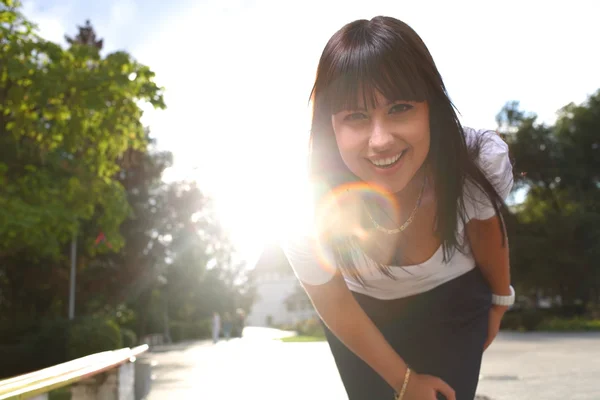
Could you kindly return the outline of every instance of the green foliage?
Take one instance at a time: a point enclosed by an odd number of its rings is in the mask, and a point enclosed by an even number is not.
[[[325,336],[291,336],[289,337],[281,338],[280,340],[281,342],[290,343],[299,343],[314,342],[318,342],[325,341],[326,340]]]
[[[121,328],[122,342],[123,347],[128,347],[132,348],[137,346],[138,342],[137,336],[135,332],[133,330],[125,328]]]
[[[325,336],[323,328],[319,320],[315,318],[313,318],[301,322],[296,324],[295,328],[296,332],[300,335],[309,336],[319,336],[323,337]]]
[[[542,311],[531,309],[520,311],[513,311],[505,314],[501,322],[501,330],[535,331],[543,320],[545,315]]]
[[[43,39],[36,34],[32,24],[15,9],[4,9],[0,29],[0,172],[0,254],[32,250],[40,256],[58,257],[62,250],[61,244],[67,242],[78,228],[80,222],[96,217],[97,227],[110,237],[114,249],[118,250],[123,243],[119,230],[120,224],[130,211],[124,190],[114,176],[120,169],[119,160],[128,149],[146,149],[146,135],[140,120],[142,113],[139,103],[149,103],[158,108],[164,108],[162,92],[153,82],[154,74],[149,68],[135,61],[126,52],[115,52],[102,58],[97,47],[74,43],[68,50]]]
[[[27,320],[15,321],[14,325],[3,325],[0,329],[0,360],[11,360],[0,364],[0,378],[12,376],[44,368],[67,361],[67,341],[70,324],[67,319],[54,319],[41,321]]]
[[[593,319],[581,316],[563,317],[557,315],[553,315],[553,311],[549,310],[525,310],[523,311],[513,311],[506,313],[502,321],[501,326],[501,330],[532,331],[567,332],[572,331],[582,332],[583,331],[600,331],[600,319]]]
[[[555,317],[544,321],[538,326],[538,330],[543,331],[565,332],[572,331],[600,331],[600,320],[596,319],[596,320],[581,318],[566,319]]]
[[[105,351],[114,350],[124,347],[120,329],[114,321],[96,318],[90,319],[84,319],[73,325],[69,332],[68,345],[68,359],[74,359]]]
[[[9,345],[0,349],[0,359],[17,360],[6,366],[5,374],[23,372],[62,362],[69,358],[136,342],[133,332],[141,337],[146,333],[163,332],[165,321],[190,321],[179,329],[181,338],[201,338],[209,336],[206,319],[215,311],[249,310],[251,293],[242,265],[232,262],[233,249],[215,218],[210,201],[195,184],[185,182],[163,183],[161,173],[172,164],[172,154],[157,149],[148,131],[140,123],[143,103],[164,109],[162,89],[155,85],[153,72],[123,51],[101,56],[102,43],[88,21],[73,38],[67,37],[68,49],[47,41],[37,35],[35,26],[20,13],[20,3],[2,0],[0,4],[0,327],[11,326],[10,330],[0,329],[0,343]],[[43,326],[36,322],[67,315],[70,239],[77,233],[76,285],[76,315],[93,316],[92,320],[79,321],[69,334],[68,323]],[[35,358],[33,350],[45,349],[47,356]],[[100,243],[93,243],[101,231],[108,240]],[[73,353],[67,355],[67,345]]]
[[[325,338],[325,333],[322,325],[320,321],[316,318],[309,318],[311,319],[304,320],[292,325],[284,325],[278,326],[279,329],[291,331],[295,331],[298,336]]]
[[[572,304],[577,301],[597,303],[600,288],[600,231],[600,90],[581,105],[568,104],[561,111],[554,127],[536,123],[536,116],[519,110],[517,103],[508,103],[498,117],[498,122],[503,129],[513,157],[516,188],[528,190],[525,202],[516,207],[511,223],[511,253],[513,280],[519,287],[519,292],[533,294],[541,290],[546,295],[560,295],[564,304]]]
[[[207,319],[196,322],[172,322],[170,325],[170,332],[172,341],[176,343],[179,342],[191,340],[199,340],[211,338],[211,321]]]
[[[71,400],[72,397],[71,392],[71,386],[67,386],[56,390],[54,390],[48,393],[48,400]]]

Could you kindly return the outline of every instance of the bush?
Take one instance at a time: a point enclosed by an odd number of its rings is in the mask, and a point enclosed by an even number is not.
[[[190,322],[174,321],[169,324],[171,340],[176,343],[181,341],[206,339],[211,337],[211,320],[201,320],[196,322]]]
[[[576,318],[569,319],[554,317],[546,320],[541,323],[538,328],[539,330],[548,331],[564,332],[571,331],[600,331],[600,320],[587,319],[578,317]]]
[[[544,317],[543,313],[541,313],[535,310],[526,310],[522,312],[521,319],[521,323],[523,328],[527,331],[535,331],[542,321],[543,321]]]
[[[59,389],[54,390],[48,393],[48,400],[71,400],[72,397],[71,392],[71,386],[67,386]]]
[[[547,313],[544,311],[532,309],[507,312],[504,316],[501,322],[501,330],[508,330],[533,331],[537,329],[537,328],[544,319]]]
[[[325,335],[321,322],[318,319],[315,318],[302,321],[296,324],[294,329],[297,333],[299,335],[303,336],[324,337]]]
[[[119,349],[123,347],[123,342],[119,326],[114,321],[98,318],[79,320],[72,328],[69,333],[68,346],[68,355],[69,359],[73,359],[104,351]]]
[[[4,325],[1,334],[4,343],[0,348],[0,360],[10,360],[10,362],[0,362],[0,377],[7,377],[29,372],[61,363],[67,361],[67,341],[70,321],[62,319],[45,320],[24,324]]]
[[[508,312],[504,314],[501,323],[500,330],[518,330],[522,329],[521,319],[521,315],[517,312]]]
[[[123,347],[128,347],[132,348],[136,346],[138,342],[137,336],[135,332],[133,330],[125,328],[121,328],[122,343]]]
[[[0,379],[8,378],[35,370],[35,359],[33,354],[32,347],[29,343],[20,343],[18,344],[0,345],[0,360],[6,360],[10,362],[0,362]]]
[[[505,314],[500,325],[502,330],[537,331],[555,331],[559,332],[570,331],[600,331],[600,319],[586,318],[582,316],[572,316],[577,314],[582,310],[576,306],[572,307],[558,307],[550,309],[530,309],[510,311]]]

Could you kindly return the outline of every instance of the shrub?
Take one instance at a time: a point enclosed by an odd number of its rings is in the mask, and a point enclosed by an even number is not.
[[[318,319],[314,318],[297,323],[294,330],[299,334],[297,335],[305,336],[324,337],[325,335],[322,325]]]
[[[7,378],[35,370],[35,364],[34,357],[30,343],[20,343],[18,344],[0,345],[0,360],[10,360],[10,362],[0,362],[0,379]]]
[[[535,310],[523,310],[521,317],[521,323],[523,328],[527,331],[535,331],[542,321],[543,321],[544,317],[543,313],[541,313]]]
[[[0,347],[0,360],[10,360],[10,362],[0,362],[0,377],[7,377],[29,372],[67,361],[67,341],[70,322],[64,319],[56,319],[54,320],[42,320],[26,324],[4,325],[2,331],[3,343]]]
[[[500,330],[519,330],[522,326],[521,319],[521,315],[517,312],[508,312],[504,314],[501,323]]]
[[[72,397],[71,392],[71,386],[67,386],[59,389],[54,390],[48,393],[48,400],[71,400]]]
[[[206,339],[211,337],[211,320],[199,320],[201,321],[191,322],[174,321],[169,324],[171,340],[176,343],[181,341]]]
[[[547,313],[541,310],[529,309],[507,312],[504,316],[501,322],[501,330],[517,330],[534,331],[544,319]]]
[[[119,349],[123,347],[123,343],[119,326],[114,321],[98,318],[92,318],[79,321],[73,326],[69,333],[68,346],[68,355],[69,359],[73,359],[104,351]]]
[[[121,328],[122,343],[123,347],[129,347],[131,348],[136,346],[138,342],[137,336],[135,332],[133,330],[125,328]]]
[[[569,319],[554,317],[546,320],[541,323],[538,328],[539,330],[548,331],[566,332],[567,331],[600,331],[600,320],[587,319],[578,317],[576,318]]]

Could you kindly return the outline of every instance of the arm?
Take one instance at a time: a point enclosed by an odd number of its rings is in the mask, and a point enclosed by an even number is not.
[[[401,388],[407,367],[405,363],[386,340],[382,334],[353,297],[341,276],[337,273],[330,281],[322,285],[313,286],[304,284],[305,289],[320,316],[329,329],[353,352],[372,368],[396,391]]]
[[[484,220],[473,219],[467,223],[466,230],[467,234],[475,260],[487,281],[493,293],[499,295],[510,295],[510,278],[509,255],[508,239],[502,236],[500,221],[498,216]],[[508,307],[500,307],[505,309]]]
[[[509,259],[508,240],[504,236],[504,244],[500,228],[500,219],[496,216],[485,220],[471,220],[467,225],[466,229],[476,263],[481,270],[490,287],[493,294],[500,295],[510,295],[510,278]],[[488,335],[483,347],[484,352],[494,340],[500,329],[501,321],[508,307],[497,305],[492,305],[489,313],[488,328]]]
[[[372,368],[398,393],[403,386],[407,365],[391,346],[353,297],[339,273],[337,273],[330,281],[322,285],[303,285],[317,311],[327,326],[347,347]],[[447,400],[456,400],[455,392],[447,383],[436,377],[413,372],[408,379],[404,400],[420,400],[437,398],[436,393],[441,392]]]
[[[397,392],[403,388],[407,371],[407,365],[388,342],[355,299],[346,284],[341,272],[328,262],[323,263],[320,257],[316,255],[318,243],[308,235],[285,240],[282,244],[286,257],[320,317],[329,329],[348,349],[359,357],[377,373]],[[404,400],[420,400],[436,398],[436,393],[441,392],[450,400],[456,400],[454,390],[438,377],[412,372],[408,378]],[[327,260],[329,251],[323,251]]]

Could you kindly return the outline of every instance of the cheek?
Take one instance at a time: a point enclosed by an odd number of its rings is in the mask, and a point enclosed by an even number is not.
[[[343,128],[335,130],[335,136],[337,145],[340,153],[345,162],[350,162],[358,156],[361,152],[364,146],[361,141],[360,136],[355,133]]]
[[[429,123],[428,118],[420,118],[413,128],[412,132],[414,132],[410,140],[410,144],[414,149],[417,156],[424,159],[427,155],[429,151],[431,138],[430,134]]]
[[[416,139],[414,145],[416,152],[420,154],[421,155],[425,155],[428,153],[430,145],[430,136],[428,132],[417,138]]]

